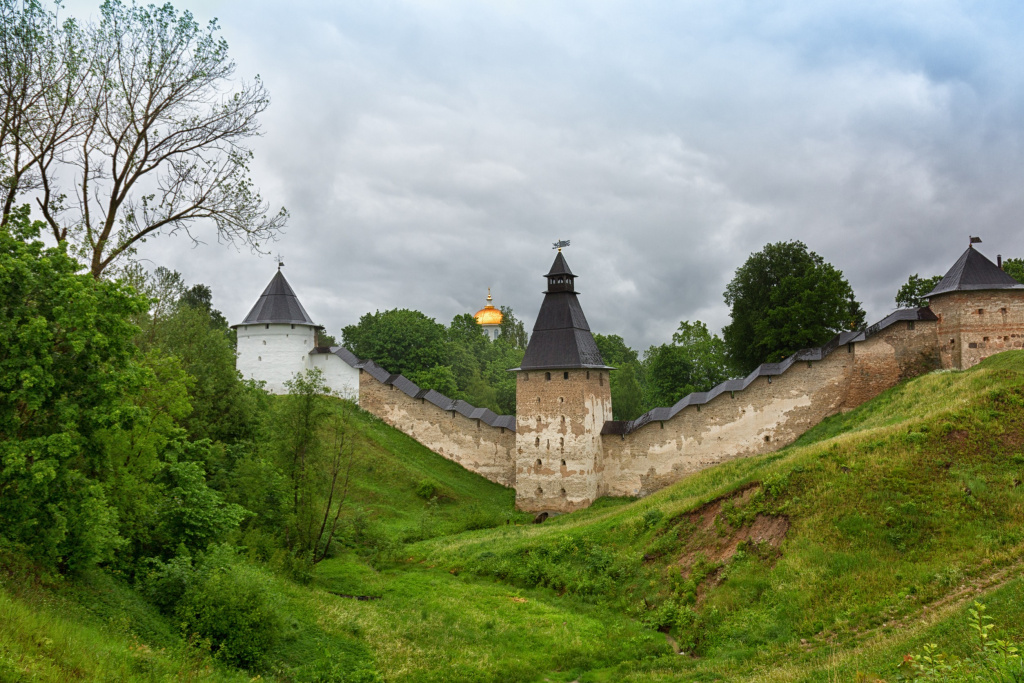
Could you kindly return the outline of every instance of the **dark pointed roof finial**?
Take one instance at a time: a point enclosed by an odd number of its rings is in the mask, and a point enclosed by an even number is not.
[[[283,256],[279,253],[276,258],[277,258],[277,263],[279,272],[284,265],[283,260]]]

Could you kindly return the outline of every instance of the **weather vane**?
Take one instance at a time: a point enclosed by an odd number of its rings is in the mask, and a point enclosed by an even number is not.
[[[278,264],[278,269],[280,270],[284,265],[283,260],[283,256],[279,253],[276,258],[277,258]]]
[[[553,244],[553,248],[558,250],[560,252],[562,248],[570,246],[570,240],[559,240]]]

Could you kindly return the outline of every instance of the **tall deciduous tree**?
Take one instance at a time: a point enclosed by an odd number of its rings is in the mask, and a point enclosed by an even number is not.
[[[822,345],[840,331],[859,328],[864,324],[865,314],[843,274],[799,241],[772,243],[751,256],[736,272],[724,295],[726,303],[730,306],[732,322],[723,329],[723,338],[730,357],[740,371],[749,372],[763,362],[776,362],[803,348]]]
[[[260,242],[273,238],[288,218],[284,210],[272,214],[249,178],[248,164],[253,155],[246,143],[260,132],[257,118],[269,104],[267,93],[257,77],[252,83],[234,83],[235,67],[215,21],[201,27],[188,12],[178,12],[170,4],[142,6],[108,0],[101,6],[99,22],[80,29],[73,23],[60,24],[34,0],[23,4],[4,0],[2,36],[18,50],[8,62],[28,64],[23,69],[2,65],[4,89],[20,87],[31,94],[11,102],[5,98],[0,134],[5,169],[5,217],[19,194],[31,190],[38,193],[38,204],[55,240],[69,243],[72,252],[84,260],[95,278],[150,238],[182,232],[197,242],[196,226],[213,223],[218,240],[243,243],[258,249]],[[20,30],[26,23],[37,30]]]
[[[137,351],[131,341],[137,329],[128,318],[145,310],[146,302],[119,283],[99,282],[77,272],[81,266],[65,254],[63,248],[46,248],[37,238],[42,225],[29,223],[27,206],[13,211],[6,227],[0,229],[0,535],[9,542],[26,546],[40,559],[72,570],[106,559],[120,545],[115,514],[100,479],[107,464],[97,435],[135,417],[122,396],[139,390],[150,378],[133,363]]]
[[[907,282],[902,285],[895,298],[896,305],[902,308],[918,308],[928,305],[927,294],[932,291],[937,284],[942,279],[941,275],[923,278],[915,273],[909,277]]]
[[[447,363],[446,328],[421,312],[405,309],[394,309],[386,311],[364,314],[356,325],[345,326],[342,331],[343,344],[358,357],[372,360],[390,372],[409,376]]]
[[[507,306],[501,306],[500,310],[503,316],[502,322],[500,328],[500,337],[515,348],[525,350],[528,344],[528,336],[523,322],[517,318],[512,308]]]

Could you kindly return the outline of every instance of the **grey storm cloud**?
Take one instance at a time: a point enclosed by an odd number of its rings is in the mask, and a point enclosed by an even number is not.
[[[1024,16],[1013,3],[921,2],[681,2],[463,2],[285,3],[177,1],[201,20],[218,17],[242,78],[260,74],[273,96],[251,171],[265,198],[290,210],[289,229],[267,251],[284,254],[287,275],[310,313],[333,333],[370,311],[399,307],[418,309],[443,322],[481,307],[488,288],[532,326],[555,239],[573,240],[565,256],[580,277],[581,302],[595,331],[622,335],[634,349],[665,342],[681,320],[702,320],[715,330],[729,321],[722,294],[736,267],[768,242],[799,238],[846,274],[873,323],[894,308],[894,293],[910,273],[941,274],[960,255],[970,234],[981,234],[987,255],[1024,256],[1023,218]],[[216,303],[234,323],[242,318],[274,272],[274,258],[220,246],[212,236],[198,249],[179,237],[151,241],[141,255],[212,287]],[[91,5],[74,1],[69,11],[85,17]]]

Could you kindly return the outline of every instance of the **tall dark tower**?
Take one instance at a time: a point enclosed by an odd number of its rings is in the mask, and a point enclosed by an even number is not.
[[[530,511],[569,511],[589,506],[597,497],[602,461],[601,429],[612,414],[608,367],[604,363],[578,300],[573,274],[560,249],[547,277],[547,290],[521,367],[517,369],[517,508]]]

